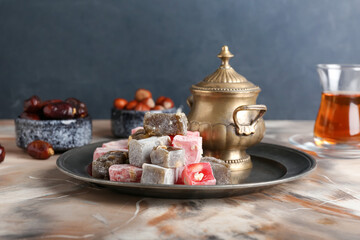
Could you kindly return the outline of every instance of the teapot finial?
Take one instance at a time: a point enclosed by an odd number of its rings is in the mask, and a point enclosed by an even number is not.
[[[221,68],[231,68],[230,64],[229,63],[230,57],[231,59],[234,55],[229,51],[228,46],[224,45],[221,50],[221,52],[216,56],[221,59],[222,63],[220,67]]]

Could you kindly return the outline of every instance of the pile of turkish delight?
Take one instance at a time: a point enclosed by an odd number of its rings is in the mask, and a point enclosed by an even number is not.
[[[168,114],[166,113],[153,113],[147,112],[144,118],[143,127],[139,127],[132,130],[132,135],[127,139],[109,142],[96,149],[93,156],[92,169],[92,177],[113,181],[124,182],[138,182],[146,184],[171,184],[202,185],[231,184],[230,166],[223,161],[212,157],[202,157],[203,152],[202,145],[202,138],[198,132],[187,131],[187,126],[188,122],[185,113]]]

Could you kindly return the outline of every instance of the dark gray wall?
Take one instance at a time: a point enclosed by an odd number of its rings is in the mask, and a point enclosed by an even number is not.
[[[164,95],[171,96],[177,105],[184,105],[191,85],[200,81],[218,67],[220,62],[216,57],[222,45],[227,44],[235,55],[231,63],[234,68],[248,79],[262,88],[258,102],[268,105],[267,119],[314,119],[317,111],[321,90],[315,67],[316,63],[360,63],[360,0],[224,0],[220,1],[204,0],[185,0],[177,1],[165,0],[133,1],[87,0],[0,0],[0,118],[12,118],[21,112],[23,100],[36,93],[43,99],[77,97],[85,102],[94,118],[108,118],[113,99],[117,97],[132,98],[135,90],[140,87],[150,89],[155,96]]]

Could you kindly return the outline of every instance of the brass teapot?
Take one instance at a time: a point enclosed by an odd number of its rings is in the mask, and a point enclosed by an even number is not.
[[[189,130],[194,131],[199,131],[203,139],[204,156],[212,156],[221,159],[230,165],[231,171],[238,171],[252,168],[252,163],[250,157],[246,152],[247,148],[260,142],[265,134],[265,124],[262,117],[267,110],[266,105],[256,105],[256,100],[261,89],[250,82],[244,77],[236,72],[229,64],[229,59],[234,56],[229,50],[227,46],[223,46],[221,51],[218,55],[222,62],[220,67],[212,74],[208,76],[201,82],[192,86],[191,91],[192,95],[186,100],[190,108],[188,116],[189,124]]]

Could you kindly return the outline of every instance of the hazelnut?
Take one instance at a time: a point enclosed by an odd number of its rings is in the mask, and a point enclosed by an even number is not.
[[[164,110],[165,108],[164,107],[160,105],[156,105],[156,106],[151,109],[154,110]]]
[[[167,98],[163,100],[162,105],[165,109],[170,109],[174,107],[174,102],[169,98]]]
[[[141,89],[141,88],[137,90],[135,94],[135,101],[136,99],[139,103],[140,102],[145,99],[148,98],[152,98],[152,95],[150,91],[145,89]]]
[[[155,107],[155,103],[153,99],[151,98],[147,98],[143,100],[142,99],[142,103],[146,105],[150,108],[154,108]]]
[[[141,102],[139,102],[136,106],[134,110],[139,111],[149,111],[150,109],[147,105]]]
[[[162,105],[163,101],[167,98],[164,96],[159,96],[161,97],[157,98],[156,103],[156,105]]]
[[[130,110],[134,110],[138,103],[136,100],[135,100],[128,102],[125,107],[125,109]]]
[[[128,102],[126,99],[120,98],[116,98],[113,103],[113,106],[117,109],[122,110],[120,109],[124,109],[125,105],[126,106]]]

